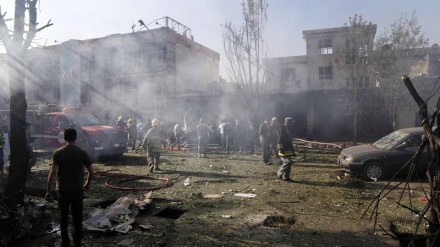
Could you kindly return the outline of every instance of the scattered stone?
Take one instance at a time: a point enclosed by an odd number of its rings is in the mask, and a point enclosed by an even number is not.
[[[248,193],[238,193],[234,194],[234,196],[248,198],[253,198],[257,196],[256,194]]]
[[[203,195],[203,198],[206,199],[214,199],[221,198],[224,196],[221,194],[210,194],[206,195]]]

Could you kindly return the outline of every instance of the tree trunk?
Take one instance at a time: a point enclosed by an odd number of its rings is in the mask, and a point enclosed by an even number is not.
[[[5,190],[6,203],[10,209],[15,208],[16,205],[23,203],[24,195],[24,191],[27,175],[28,163],[30,156],[26,147],[26,135],[25,130],[27,105],[25,95],[25,70],[23,65],[24,55],[16,50],[12,52],[8,51],[8,65],[9,73],[10,95],[10,151],[10,163],[9,174]]]
[[[427,174],[430,185],[430,199],[429,201],[430,205],[429,226],[427,230],[427,239],[426,246],[440,246],[440,238],[437,236],[440,229],[440,220],[439,216],[440,204],[440,197],[438,191],[439,187],[440,169],[440,137],[433,133],[432,127],[430,126],[427,105],[425,101],[421,98],[408,77],[404,75],[403,80],[405,85],[413,98],[419,107],[419,114],[422,121],[422,126],[429,142],[429,146],[434,149],[434,158],[428,169]],[[435,118],[439,118],[437,110],[431,117]],[[438,100],[436,110],[440,105],[440,100]]]

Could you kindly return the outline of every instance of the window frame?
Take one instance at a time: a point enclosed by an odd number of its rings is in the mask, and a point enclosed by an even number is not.
[[[320,66],[318,69],[319,80],[332,80],[333,78],[333,67],[331,66]]]
[[[319,39],[318,42],[318,48],[321,55],[329,55],[333,54],[333,50],[332,39]]]

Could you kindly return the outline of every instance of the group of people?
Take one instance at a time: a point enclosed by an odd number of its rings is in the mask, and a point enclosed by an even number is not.
[[[293,125],[294,121],[290,117],[286,117],[283,125],[281,125],[275,116],[271,121],[267,118],[265,118],[264,122],[260,125],[259,130],[259,136],[260,142],[262,147],[263,155],[262,154],[264,164],[270,165],[273,162],[270,162],[271,152],[272,151],[275,157],[280,158],[283,163],[277,173],[277,176],[281,179],[285,181],[291,181],[290,174],[291,166],[293,162],[292,156],[296,156],[292,140],[293,136]]]
[[[117,120],[117,126],[124,129],[126,133],[128,142],[127,141],[127,146],[130,147],[131,151],[135,151],[140,145],[140,143],[143,139],[146,133],[151,127],[150,120],[146,120],[144,121],[140,120],[139,123],[135,120],[137,119],[129,118],[126,124],[122,116],[119,116]]]
[[[248,120],[247,124],[242,123],[239,119],[234,120],[230,120],[224,119],[219,126],[220,133],[221,139],[221,143],[224,149],[226,154],[237,152],[242,153],[246,150],[251,154],[255,154],[255,146],[257,137],[257,133],[252,120]]]
[[[255,147],[261,145],[263,153],[262,157],[263,163],[268,165],[272,164],[271,157],[278,158],[284,163],[278,172],[278,176],[283,180],[290,181],[290,168],[292,161],[291,156],[295,155],[292,144],[293,122],[292,118],[286,118],[283,125],[275,116],[271,119],[267,118],[256,129],[252,120],[248,120],[247,124],[243,124],[239,119],[232,120],[224,119],[215,131],[214,125],[207,125],[205,118],[200,118],[195,128],[195,133],[197,136],[197,153],[199,158],[206,157],[209,142],[217,132],[220,136],[220,141],[224,152],[228,154],[236,152],[242,153],[246,151],[251,154],[255,154]],[[154,119],[150,124],[150,120],[136,124],[136,120],[129,118],[127,124],[123,120],[122,116],[119,116],[117,125],[126,130],[128,137],[128,145],[135,151],[137,139],[140,145],[147,150],[148,162],[150,173],[155,170],[159,170],[160,156],[164,149],[168,140],[171,151],[177,146],[177,150],[181,150],[181,142],[185,133],[181,125],[177,122],[171,127],[167,136],[162,125],[161,127],[158,119]]]
[[[67,144],[53,152],[49,173],[45,198],[50,202],[55,201],[52,192],[52,187],[56,180],[56,185],[58,204],[61,215],[60,222],[62,245],[69,246],[70,242],[67,225],[69,210],[71,208],[73,223],[73,239],[75,246],[81,246],[82,232],[82,218],[84,191],[89,189],[93,173],[92,162],[86,151],[75,145],[77,134],[76,130],[72,128],[64,129],[64,139]],[[258,133],[263,150],[263,162],[269,164],[271,146],[276,151],[275,155],[281,159],[282,163],[277,173],[278,177],[285,181],[291,181],[290,175],[291,167],[295,153],[292,141],[293,127],[293,118],[286,117],[283,125],[277,123],[277,119],[273,118],[271,123],[268,118],[260,125]],[[158,119],[152,119],[150,128],[146,123],[141,128],[147,130],[141,143],[147,150],[149,171],[159,170],[160,157],[166,144],[166,140]],[[241,122],[230,123],[223,121],[219,128],[222,135],[222,144],[224,143],[226,152],[235,151],[235,143],[240,149],[241,139],[238,132],[246,133],[246,140],[253,136],[253,124],[250,120],[246,131],[237,127]],[[197,126],[198,157],[206,157],[208,137],[214,131],[206,125],[205,119],[201,118]],[[170,146],[177,146],[180,150],[180,139],[184,132],[177,122],[172,129],[177,141]],[[129,121],[127,125],[118,122],[118,126],[129,130],[128,134],[130,135],[130,126],[135,126],[136,121]],[[247,144],[252,154],[254,151],[254,145]],[[84,167],[87,171],[87,175],[84,181]],[[230,135],[237,139],[232,141]]]
[[[75,246],[81,246],[82,234],[82,218],[84,191],[88,190],[93,174],[92,161],[86,151],[75,145],[77,138],[77,131],[73,128],[68,128],[64,130],[64,138],[66,145],[54,151],[52,157],[48,178],[45,199],[50,202],[54,202],[54,197],[52,193],[52,186],[56,180],[56,187],[58,204],[60,212],[60,223],[62,246],[70,246],[70,241],[68,231],[68,222],[69,208],[71,210],[73,225],[73,241]],[[160,156],[163,150],[162,148],[165,144],[165,139],[162,132],[159,127],[160,123],[158,119],[153,119],[151,123],[151,128],[148,129],[141,144],[146,146],[150,173],[154,170],[159,170],[159,164]],[[87,168],[87,175],[84,181],[84,168]],[[135,122],[129,120],[127,126],[131,125],[133,126]]]
[[[166,144],[166,140],[163,131],[160,127],[160,121],[157,119],[153,119],[150,124],[149,120],[137,122],[135,119],[131,118],[128,119],[127,123],[125,123],[123,117],[119,115],[117,123],[117,126],[124,129],[127,134],[127,146],[132,148],[130,150],[135,151],[139,147],[145,148],[147,151],[149,170],[151,173],[155,170],[160,170],[159,166],[160,160],[160,156],[163,151],[163,146],[164,148]],[[178,146],[180,150],[180,143]]]
[[[293,136],[293,124],[294,122],[291,117],[286,117],[283,126],[275,116],[271,121],[267,117],[259,127],[258,131],[258,135],[263,152],[263,162],[268,165],[270,165],[271,150],[275,157],[280,158],[282,163],[277,173],[277,176],[284,181],[291,181],[290,175],[291,167],[293,161],[292,157],[296,156],[292,140]],[[238,151],[241,153],[247,148],[252,155],[255,151],[255,144],[254,140],[255,134],[255,129],[252,121],[249,119],[247,126],[242,125],[239,120],[231,121],[223,120],[219,127],[221,137],[221,141],[225,151],[228,155],[231,152]],[[206,157],[207,143],[207,139],[210,132],[213,132],[206,125],[205,120],[202,118],[197,126],[198,138],[198,157]]]

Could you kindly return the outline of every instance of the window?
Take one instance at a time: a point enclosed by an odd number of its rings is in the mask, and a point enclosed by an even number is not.
[[[53,126],[53,122],[56,116],[52,115],[49,115],[46,119],[45,117],[45,121],[46,121],[44,125],[44,126],[48,127],[52,127]]]
[[[355,57],[354,52],[350,49],[346,49],[346,55],[345,53],[346,58],[345,61],[346,59],[346,64],[354,64],[355,62]]]
[[[281,72],[281,82],[290,82],[295,80],[296,78],[296,72],[295,68],[288,68],[286,69],[282,69]]]
[[[149,66],[154,66],[161,65],[165,64],[166,58],[166,48],[164,47],[154,47],[153,49],[149,50],[146,51],[145,56],[145,63]]]
[[[331,66],[328,66],[324,67],[319,67],[319,80],[329,80],[333,79],[333,73],[332,68]]]
[[[143,60],[141,52],[133,52],[125,54],[125,58],[124,65],[126,72],[132,72],[142,67]]]
[[[157,56],[158,62],[159,64],[163,63],[166,59],[166,48],[164,47],[160,47],[162,48],[158,48],[157,51]]]
[[[320,41],[319,39],[319,44],[320,54],[333,54],[332,41],[332,39],[321,39]]]
[[[296,78],[296,69],[294,68],[286,68],[281,70],[281,74],[280,87],[283,88],[287,88],[292,87],[294,86],[294,82]]]
[[[69,122],[66,116],[61,115],[60,114],[56,120],[56,126],[54,127],[60,127],[60,124],[61,122],[65,124],[64,125],[70,124],[69,123]]]
[[[359,77],[356,81],[353,77],[350,81],[350,79],[348,76],[346,79],[346,87],[349,88],[354,88],[356,85],[356,88],[367,88],[370,86],[370,82],[369,77]]]

